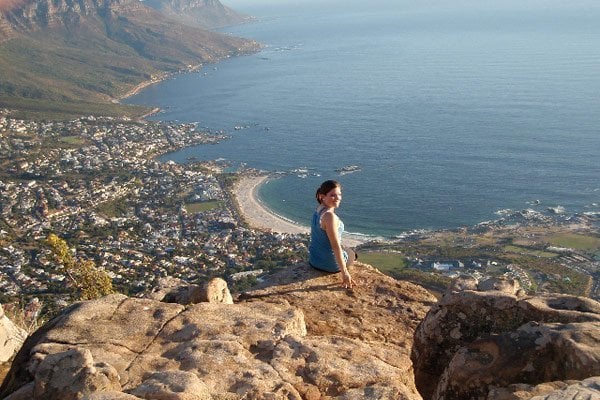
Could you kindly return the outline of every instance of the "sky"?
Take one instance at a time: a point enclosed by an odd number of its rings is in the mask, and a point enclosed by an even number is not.
[[[222,3],[228,6],[234,7],[237,6],[241,5],[243,6],[248,5],[263,4],[267,4],[271,3],[272,4],[278,3],[293,2],[290,0],[222,0]]]
[[[261,6],[267,5],[284,4],[286,3],[291,4],[296,4],[300,3],[296,0],[221,0],[221,3],[229,7],[234,9],[238,8],[242,9],[246,7]],[[302,0],[302,3],[319,2],[323,2],[323,0]]]
[[[417,7],[423,3],[437,7],[448,8],[464,8],[468,10],[480,10],[485,11],[491,9],[496,10],[505,8],[509,11],[514,11],[516,6],[520,9],[531,9],[542,13],[547,9],[583,12],[593,11],[596,16],[600,5],[600,1],[596,0],[502,0],[370,0],[369,4],[375,7],[379,4],[390,3],[402,7]],[[266,10],[279,9],[274,6],[291,5],[303,8],[315,4],[323,5],[325,3],[331,5],[335,4],[346,5],[350,3],[364,3],[364,0],[246,0],[221,0],[222,3],[236,11],[253,15],[259,15]],[[22,1],[20,0],[0,0],[0,2],[5,1]]]

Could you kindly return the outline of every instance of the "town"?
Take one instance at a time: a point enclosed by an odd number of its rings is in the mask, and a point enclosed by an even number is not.
[[[362,259],[394,277],[417,282],[439,295],[458,277],[471,277],[477,279],[493,276],[507,278],[516,282],[525,292],[532,293],[550,292],[585,296],[595,299],[600,299],[600,219],[598,213],[557,214],[549,210],[537,210],[528,209],[509,213],[494,221],[489,221],[470,227],[462,227],[451,230],[427,232],[417,231],[404,235],[401,239],[369,243],[363,246]]]
[[[307,238],[301,235],[280,234],[250,229],[242,221],[230,192],[235,175],[223,173],[223,166],[211,161],[180,164],[156,161],[158,156],[187,146],[215,143],[226,138],[220,134],[200,132],[194,124],[172,124],[132,121],[127,118],[120,119],[87,117],[68,122],[36,122],[11,119],[5,112],[0,118],[0,288],[2,303],[40,299],[50,309],[59,309],[72,301],[65,274],[44,243],[50,232],[65,240],[78,260],[89,260],[108,273],[117,292],[133,295],[149,290],[159,278],[169,276],[193,283],[217,276],[227,278],[235,291],[255,281],[256,271],[265,272],[297,262],[305,257]]]
[[[250,287],[264,274],[293,265],[306,259],[308,236],[301,234],[287,234],[255,229],[246,224],[233,197],[233,186],[240,173],[225,173],[227,165],[214,161],[189,160],[186,164],[159,161],[160,156],[185,147],[213,144],[226,139],[223,132],[204,132],[195,124],[178,124],[131,120],[127,118],[87,117],[71,121],[36,122],[13,119],[5,109],[0,115],[0,303],[39,304],[50,314],[75,300],[67,275],[45,241],[52,233],[65,240],[78,262],[90,261],[109,276],[116,291],[133,296],[150,291],[162,277],[174,277],[189,283],[201,283],[212,277],[224,277],[234,292]],[[361,261],[372,264],[389,275],[421,284],[431,290],[440,292],[458,275],[482,276],[501,275],[516,279],[527,291],[554,291],[600,298],[600,240],[597,214],[561,216],[530,211],[515,212],[496,221],[449,231],[412,233],[400,238],[368,242],[360,246]],[[588,227],[585,234],[574,233],[565,226]]]

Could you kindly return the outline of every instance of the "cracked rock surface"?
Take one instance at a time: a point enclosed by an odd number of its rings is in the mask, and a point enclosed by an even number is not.
[[[552,387],[551,382],[571,382],[588,380],[586,385],[576,385],[552,395],[552,399],[571,399],[568,393],[594,391],[600,382],[600,303],[588,298],[557,294],[549,294],[532,297],[522,294],[510,287],[496,285],[484,290],[449,290],[439,302],[432,307],[416,331],[412,357],[414,364],[416,385],[424,398],[435,400],[459,400],[468,399],[509,400],[528,399],[556,389]],[[600,391],[591,397],[574,397],[580,399],[600,399]],[[524,388],[538,387],[534,391]]]
[[[9,361],[16,353],[22,345],[28,334],[22,329],[16,326],[5,314],[1,304],[0,307],[0,364]]]
[[[341,289],[338,275],[324,274],[303,266],[293,267],[272,278],[268,286],[240,296],[235,304],[207,303],[184,305],[116,295],[73,305],[30,337],[19,353],[0,391],[0,396],[8,400],[33,399],[155,399],[159,400],[274,399],[421,399],[414,384],[410,352],[414,330],[435,298],[421,287],[392,279],[365,265],[358,264],[352,274],[361,286],[352,292]]]

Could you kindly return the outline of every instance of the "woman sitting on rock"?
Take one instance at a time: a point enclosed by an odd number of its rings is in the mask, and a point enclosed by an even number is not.
[[[340,182],[329,180],[322,183],[316,193],[316,199],[319,204],[316,209],[313,215],[311,225],[311,237],[309,249],[309,264],[316,269],[328,272],[341,272],[342,284],[345,288],[352,288],[355,284],[349,272],[349,267],[357,257],[353,250],[346,248],[342,248],[341,241],[341,237],[344,230],[344,224],[335,213],[335,209],[339,207],[342,197]]]

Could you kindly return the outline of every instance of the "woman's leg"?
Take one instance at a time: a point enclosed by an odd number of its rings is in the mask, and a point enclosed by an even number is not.
[[[347,266],[351,266],[358,257],[357,253],[353,250],[354,249],[344,247],[344,251],[347,253],[348,257],[347,262]]]

